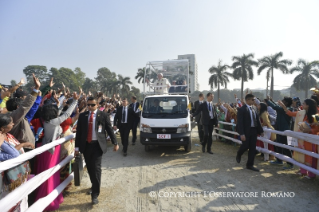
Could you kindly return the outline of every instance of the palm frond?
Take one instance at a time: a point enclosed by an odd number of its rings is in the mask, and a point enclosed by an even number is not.
[[[285,74],[289,73],[289,70],[287,66],[285,65],[279,64],[278,63],[277,68],[280,70]]]
[[[298,66],[295,67],[291,68],[290,70],[290,74],[295,73],[293,72],[299,71],[299,72],[303,70]]]
[[[269,64],[266,64],[264,63],[260,66],[259,67],[257,70],[257,74],[260,75],[262,71],[268,67],[269,67]]]
[[[283,53],[281,52],[276,53],[273,57],[273,59],[276,61],[278,61],[279,58],[283,56]]]
[[[307,64],[307,62],[303,59],[299,59],[298,62],[298,66],[306,66]]]

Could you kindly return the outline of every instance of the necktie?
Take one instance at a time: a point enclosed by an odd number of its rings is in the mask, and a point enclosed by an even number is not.
[[[252,112],[252,116],[254,124],[254,127],[258,126],[257,125],[256,115],[254,109],[251,107],[250,107]]]
[[[212,110],[211,105],[209,102],[209,111],[211,111]]]
[[[89,120],[88,130],[87,141],[90,143],[92,140],[93,122],[94,112],[91,112],[91,114]]]
[[[125,123],[126,117],[126,107],[123,107],[123,112],[122,119],[122,123]]]

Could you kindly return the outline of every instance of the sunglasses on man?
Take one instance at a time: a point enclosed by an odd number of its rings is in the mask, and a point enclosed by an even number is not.
[[[88,107],[95,107],[97,105],[95,104],[87,104]]]

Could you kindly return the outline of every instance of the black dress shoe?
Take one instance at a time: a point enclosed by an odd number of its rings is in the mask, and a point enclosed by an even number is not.
[[[92,198],[92,204],[95,205],[99,203],[98,199],[96,198]]]
[[[132,142],[132,145],[135,145],[135,142]]]
[[[91,195],[92,193],[92,189],[91,189],[85,193],[88,195]]]
[[[206,147],[202,146],[202,152],[205,153],[205,148]]]
[[[253,171],[259,172],[259,169],[256,168],[252,166],[247,167],[249,166],[246,167],[246,168]]]
[[[211,151],[207,151],[207,153],[212,154],[214,153]]]
[[[127,156],[127,152],[123,152],[123,156]]]
[[[240,163],[241,159],[241,157],[237,155],[236,158],[237,163]]]

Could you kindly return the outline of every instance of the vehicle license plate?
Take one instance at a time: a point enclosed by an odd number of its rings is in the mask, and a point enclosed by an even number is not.
[[[157,139],[171,139],[171,135],[169,134],[157,134]]]

